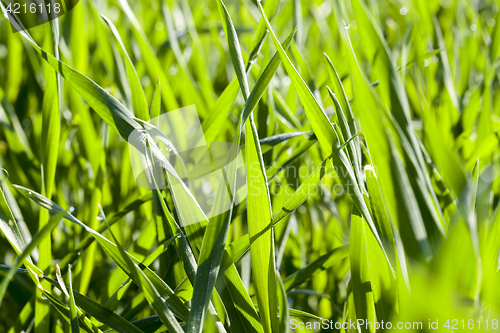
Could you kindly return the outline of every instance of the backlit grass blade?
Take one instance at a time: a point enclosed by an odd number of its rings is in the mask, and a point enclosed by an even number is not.
[[[231,58],[241,90],[246,101],[250,92],[249,91],[248,81],[246,76],[246,72],[241,52],[241,48],[239,42],[236,31],[232,22],[228,11],[225,5],[222,0],[217,0],[217,4],[221,18],[223,27],[227,41]]]
[[[404,250],[397,230],[390,219],[378,180],[374,171],[373,168],[367,167],[365,170],[365,174],[367,186],[367,190],[370,198],[370,207],[381,234],[382,240],[387,248],[390,249],[389,254],[393,263],[398,263],[393,266],[398,267],[398,273],[400,273],[402,277],[407,289],[410,290],[410,286],[408,272]]]
[[[336,170],[344,186],[350,185],[352,190],[349,194],[367,221],[379,244],[382,248],[382,244],[376,230],[369,212],[362,195],[360,187],[356,180],[352,169],[344,152],[337,149],[338,145],[338,138],[329,120],[312,93],[304,82],[279,43],[262,8],[259,3],[261,13],[266,21],[269,30],[275,45],[279,52],[285,67],[304,107],[306,114],[322,148],[328,154],[332,154],[333,165],[338,169]]]
[[[439,54],[442,50],[443,52],[445,50],[441,48],[439,49],[433,50],[428,52],[421,56],[416,58],[409,61],[405,64],[405,71],[410,69],[411,67],[432,57],[435,55]],[[396,69],[399,71],[403,69],[404,68],[401,66]]]
[[[349,256],[349,244],[348,244],[341,247],[334,249],[323,255],[318,258],[301,269],[287,276],[283,281],[283,285],[286,291],[289,291],[294,288],[301,285],[301,284],[314,277],[314,276],[322,271],[327,269],[337,262],[346,258]]]
[[[354,303],[356,311],[356,318],[363,319],[374,323],[377,319],[375,311],[374,297],[371,285],[370,268],[368,258],[368,250],[366,236],[366,231],[365,221],[354,205],[351,223],[350,248],[350,260],[352,289],[354,297]],[[374,326],[367,328],[364,324],[361,328],[361,332],[375,332]]]
[[[130,57],[127,52],[122,40],[118,31],[112,22],[105,16],[101,15],[104,20],[113,34],[119,45],[123,54],[124,54],[127,72],[128,82],[129,83],[132,100],[133,111],[135,116],[143,120],[149,120],[148,111],[148,106],[147,101],[142,88],[141,82],[138,76],[135,68]]]
[[[2,189],[0,187],[0,227],[3,233],[17,254],[19,255],[22,253],[26,246],[15,219],[8,205],[6,200]]]
[[[379,80],[381,98],[390,111],[403,133],[415,158],[415,167],[417,168],[419,184],[419,189],[422,193],[423,199],[438,229],[442,229],[442,225],[443,216],[437,203],[437,199],[429,177],[427,173],[422,151],[419,144],[419,139],[416,134],[411,122],[409,102],[400,78],[396,70],[393,57],[386,41],[372,18],[368,13],[366,6],[361,0],[355,0],[352,2],[353,10],[360,24],[360,35],[364,42],[371,46],[366,45],[365,49],[369,54],[370,59],[377,53],[377,59],[373,58],[375,62],[374,70]],[[445,67],[445,78],[446,82],[451,81],[451,76]],[[457,105],[455,93],[449,90],[454,105]]]
[[[274,57],[264,72],[251,93],[248,92],[248,85],[242,59],[237,35],[226,8],[221,1],[218,4],[227,38],[232,60],[245,98],[249,96],[245,104],[239,124],[241,126],[246,120],[264,92],[279,64],[279,57]],[[200,256],[200,264],[206,260],[210,260],[212,266],[215,272],[217,272],[222,259],[222,250],[217,250],[214,246],[213,240],[207,241],[217,235],[224,237],[219,240],[214,241],[221,244],[225,243],[225,238],[227,234],[228,220],[231,215],[231,210],[225,214],[223,214],[210,223],[205,234],[202,250]],[[232,181],[234,171],[229,170],[227,173],[229,181]],[[214,258],[204,259],[208,253],[216,253]],[[192,311],[192,314],[196,314],[203,318],[203,312],[196,311]],[[293,32],[285,42],[289,45],[293,36]],[[234,140],[239,141],[239,129]],[[206,286],[202,291],[208,296]],[[207,280],[208,286],[214,282]],[[231,154],[237,153],[237,151],[232,151]],[[202,321],[199,317],[196,322]],[[198,327],[192,326],[195,331]],[[196,284],[194,297],[196,297]],[[213,233],[214,236],[207,237]],[[192,321],[194,326],[195,319]],[[211,280],[216,277],[210,277]],[[204,280],[208,277],[205,275]],[[198,274],[202,276],[200,272]]]
[[[269,195],[262,157],[259,144],[257,131],[251,117],[250,121],[246,123],[246,154],[248,194],[247,195],[247,212],[249,224],[248,226],[250,239],[257,237],[250,245],[253,275],[256,285],[257,300],[259,305],[260,313],[265,332],[275,332],[279,329],[279,325],[277,309],[278,305],[277,286],[275,271],[275,265],[274,242],[271,211],[271,207]]]
[[[127,280],[122,283],[120,287],[106,302],[105,306],[110,309],[115,309],[118,305],[119,300],[123,297],[124,294],[128,289],[132,282],[131,278],[127,278]],[[176,236],[172,237],[164,242],[159,246],[142,261],[141,264],[149,267],[160,255],[166,251],[168,247],[178,236],[177,234]]]
[[[233,80],[226,88],[214,105],[207,119],[202,124],[207,142],[212,142],[219,133],[220,129],[224,127],[224,123],[236,98],[238,91],[238,84],[236,80]],[[256,83],[249,96],[244,108],[243,114],[248,114],[253,110],[264,93],[279,66],[281,59],[278,54],[275,54]],[[282,45],[285,50],[289,47],[296,31],[295,29],[287,38]]]
[[[141,269],[143,269],[147,278],[152,282],[154,286],[160,293],[166,297],[165,301],[176,315],[183,320],[187,320],[189,312],[182,302],[174,294],[170,287],[151,270],[147,267],[141,265]],[[124,271],[128,276],[132,275],[126,263],[117,246],[104,237],[99,233],[84,224],[69,213],[66,213],[65,218],[70,221],[82,227],[93,236],[111,257]],[[41,206],[47,209],[52,213],[59,213],[64,210],[60,206],[37,193],[19,186],[15,186],[23,194]],[[129,255],[128,256],[134,264],[139,265],[140,261]],[[141,283],[141,281],[137,281],[137,285]]]
[[[290,214],[300,206],[308,197],[312,191],[317,189],[318,184],[326,173],[329,172],[330,168],[329,159],[327,159],[319,166],[303,181],[299,187],[288,199],[281,209],[277,212],[273,218],[273,224],[278,222]]]
[[[170,110],[179,108],[179,106],[174,93],[167,76],[160,61],[157,57],[151,45],[127,1],[128,0],[118,0],[118,3],[132,24],[132,31],[138,44],[142,54],[145,60],[145,64],[151,77],[156,78],[160,77],[163,87],[161,91],[162,95],[162,100],[165,107]]]
[[[118,241],[111,230],[109,230],[117,245],[116,245],[120,253],[121,257],[127,266],[134,281],[144,291],[146,298],[160,318],[163,324],[167,327],[169,332],[174,332],[179,333],[184,332],[171,310],[168,307],[153,284],[144,273],[130,258]],[[101,208],[101,216],[103,216],[105,222],[107,223]]]
[[[200,246],[199,237],[192,236],[202,232],[202,223],[191,224],[185,227],[186,232],[188,236],[192,241],[194,246],[198,246],[202,249],[197,262],[194,253],[178,223],[174,219],[166,205],[162,197],[154,176],[152,175],[158,197],[160,198],[161,208],[164,215],[167,219],[170,226],[171,230],[176,230],[179,236],[177,244],[178,250],[177,252],[181,258],[188,278],[195,288],[197,276],[203,276],[202,282],[215,283],[216,275],[210,279],[206,279],[203,275],[204,271],[198,269],[202,261],[203,249],[203,242]],[[208,304],[203,304],[205,312],[208,309],[213,316],[219,316],[219,320],[215,321],[218,332],[225,332],[223,325],[225,321],[225,311],[220,301],[217,293],[213,293],[213,284],[211,289],[205,295]],[[182,200],[179,204],[181,209],[197,214],[203,218],[202,222],[206,223],[207,218],[199,206],[193,205],[193,203]],[[218,314],[213,306],[210,302],[210,296],[214,296],[215,305],[217,306]],[[150,165],[154,165],[151,154],[146,156]],[[195,316],[189,315],[188,324],[192,321]],[[175,179],[168,178],[170,186]],[[202,297],[205,290],[203,290],[198,297]],[[173,192],[174,197],[180,193]],[[216,237],[208,237],[212,240]],[[204,321],[200,321],[201,327]],[[194,309],[191,309],[191,315]],[[204,235],[208,234],[207,230]],[[193,289],[193,297],[195,292]],[[218,225],[214,223],[211,225]]]
[[[289,308],[287,296],[283,283],[279,274],[275,274],[279,285],[279,297],[280,302],[279,302],[280,324],[280,332],[287,333],[288,333],[290,329]]]
[[[59,223],[63,217],[67,213],[64,211],[52,217],[42,229],[34,236],[32,240],[23,250],[16,259],[6,277],[4,277],[0,286],[0,304],[1,304],[9,283],[19,267],[24,263],[28,267],[35,269],[32,263],[27,259],[33,250],[41,244],[44,239],[52,232]]]
[[[149,192],[138,198],[135,198],[129,202],[124,205],[123,209],[115,213],[109,215],[109,219],[108,224],[111,226],[117,222],[132,211],[140,207],[151,199],[151,194]],[[67,264],[71,263],[78,257],[81,252],[85,251],[88,246],[94,242],[95,238],[90,235],[86,235],[74,249],[64,256],[60,263],[61,266],[63,266],[61,270],[64,274],[67,268]],[[95,229],[99,233],[103,233],[107,228],[106,224],[102,223]]]
[[[247,68],[253,63],[257,61],[257,57],[261,49],[267,35],[267,30],[266,23],[261,19],[258,24],[257,31],[254,37],[252,50],[249,56],[249,60]],[[267,16],[271,21],[276,13],[280,2],[279,0],[266,0],[264,6],[264,10]]]
[[[54,71],[50,67],[45,70],[46,76],[46,84],[42,106],[41,161],[42,159],[42,193],[49,198],[51,198],[55,184],[55,176],[59,150],[60,130],[60,117],[62,102],[62,88],[60,75]],[[50,324],[49,317],[49,312],[50,308],[46,301],[41,299],[41,292],[36,290],[40,297],[36,299],[35,314],[36,319],[35,326],[35,332],[42,332],[48,330]],[[47,270],[50,266],[52,258],[52,244],[49,232],[48,238],[42,240],[39,249],[39,258],[37,264],[43,270]],[[55,58],[59,60],[59,21],[54,16],[50,23],[52,34],[52,44]],[[46,211],[41,211],[39,221],[39,231],[48,224],[49,217]],[[45,281],[41,284],[46,288],[51,288]]]
[[[150,112],[150,118],[153,119],[159,116],[160,116],[161,110],[161,82],[158,78],[158,82],[156,86],[155,85],[155,90],[153,95],[153,99],[151,103]]]
[[[407,222],[405,222],[410,224],[405,226],[400,224],[401,231],[406,233],[407,237],[414,238],[416,242],[416,246],[420,249],[420,253],[426,260],[430,259],[432,251],[428,239],[427,234],[421,214],[419,210],[415,195],[409,182],[408,176],[401,161],[400,157],[397,152],[393,142],[389,140],[391,147],[391,154],[392,164],[395,170],[396,192],[405,199],[403,201],[403,205],[399,208],[409,217]]]
[[[346,140],[356,134],[352,132],[346,118],[345,112],[335,94],[327,87],[329,93],[332,100],[337,111],[337,115],[339,120],[336,124],[338,125],[341,130],[336,133],[341,133],[342,137]],[[352,141],[347,144],[347,149],[351,162],[353,168],[359,184],[363,184],[363,179],[361,175],[361,163],[359,155],[360,148],[359,144],[359,140],[356,136]],[[354,127],[355,131],[357,129]]]
[[[67,323],[70,323],[70,311],[68,307],[66,306],[59,300],[55,297],[48,291],[42,288],[40,282],[38,284],[38,288],[39,288],[44,298],[47,299],[49,304],[53,306],[61,316]],[[86,332],[93,333],[92,326],[87,323],[82,323],[82,329]]]
[[[73,293],[76,305],[100,322],[108,326],[114,330],[121,333],[139,333],[143,332],[119,315],[98,303],[74,290]],[[43,278],[57,288],[61,288],[60,287],[58,282],[47,277]],[[86,325],[91,322],[87,318],[83,316],[83,321],[79,322]],[[70,314],[70,309],[65,313]],[[81,313],[78,317],[82,320]]]
[[[77,310],[75,302],[73,290],[73,286],[71,270],[71,266],[70,264],[68,268],[68,272],[69,290],[68,288],[69,298],[71,326],[72,333],[78,333],[79,331],[79,323]]]
[[[223,213],[217,216],[211,220],[206,229],[201,246],[198,262],[198,269],[194,283],[193,298],[193,305],[188,322],[188,333],[198,333],[202,331],[206,316],[206,312],[210,301],[217,278],[222,260],[231,216],[234,199],[234,194],[223,192],[236,187],[230,185],[235,184],[236,178],[236,163],[238,156],[240,136],[238,132],[235,137],[236,143],[231,149],[228,158],[235,157],[228,160],[233,161],[228,167],[224,167],[224,174],[216,194],[214,206],[224,205],[225,197],[229,194],[230,198],[230,208]],[[224,31],[226,36],[230,54],[243,95],[245,100],[249,94],[249,91],[247,79],[240,48],[238,37],[226,7],[222,1],[218,0],[217,4],[222,21]]]
[[[278,68],[282,60],[280,54],[276,53],[271,60],[264,70],[262,74],[259,78],[252,90],[246,99],[244,107],[242,111],[243,119],[247,119],[248,117],[257,105],[259,101],[268,87]],[[287,37],[281,46],[283,50],[286,50],[290,45],[297,30],[296,27]]]
[[[334,66],[329,57],[325,54],[330,80],[333,84],[333,91],[340,96],[338,102],[342,111],[342,118],[347,120],[348,126],[345,126],[344,122],[341,122],[340,125],[343,132],[344,137],[350,137],[358,133],[357,127],[351,107],[347,96],[341,80]],[[357,170],[361,171],[361,150],[359,144],[359,139],[355,139],[353,143],[350,145],[353,152],[354,166]]]
[[[53,68],[72,84],[77,91],[110,126],[118,131],[123,138],[144,154],[148,150],[146,147],[146,136],[140,135],[134,135],[130,136],[132,132],[137,133],[145,132],[142,127],[134,118],[133,114],[127,109],[115,98],[94,82],[82,74],[56,59],[40,48],[25,31],[20,32]],[[161,152],[158,147],[154,145],[150,149],[152,150],[154,159],[172,175],[179,181],[187,195],[194,199],[184,183],[179,176],[173,167]]]

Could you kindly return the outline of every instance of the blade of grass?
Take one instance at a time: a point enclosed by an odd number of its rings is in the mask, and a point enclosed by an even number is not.
[[[369,225],[377,241],[384,251],[381,241],[362,195],[360,187],[356,180],[355,176],[346,156],[343,150],[338,150],[338,140],[337,135],[325,113],[318,103],[316,99],[303,80],[293,65],[278,41],[266,16],[259,2],[258,4],[262,15],[266,22],[269,31],[281,57],[285,67],[304,107],[306,114],[322,148],[328,155],[332,154],[334,167],[338,168],[336,171],[341,180],[343,185],[352,189],[347,191]]]
[[[265,171],[256,128],[250,115],[250,121],[246,123],[246,155],[248,192],[247,197],[248,231],[249,229],[251,259],[253,275],[256,286],[256,295],[265,332],[278,332],[279,326],[277,309],[278,305],[277,286],[275,271],[275,257],[271,210],[271,206]]]
[[[114,239],[117,247],[123,260],[126,264],[135,282],[143,290],[148,301],[160,318],[163,324],[167,327],[169,332],[173,332],[180,333],[184,332],[174,316],[172,312],[160,295],[160,294],[153,284],[144,273],[130,258],[118,241],[114,234],[108,226],[109,231]],[[100,213],[107,225],[107,221],[101,208],[100,209]]]
[[[66,211],[63,211],[52,217],[44,227],[36,234],[32,240],[23,250],[16,259],[6,277],[4,277],[0,286],[0,306],[4,296],[8,285],[19,267],[24,263],[25,263],[27,267],[34,269],[33,265],[30,261],[26,260],[32,251],[41,244],[44,239],[55,229],[63,217],[66,213]]]
[[[187,320],[189,313],[188,309],[185,306],[164,281],[150,269],[141,265],[141,269],[143,269],[147,278],[151,281],[156,289],[165,297],[165,301],[171,308],[177,316],[183,320]],[[126,263],[117,246],[104,237],[99,233],[84,224],[69,213],[66,213],[65,218],[71,222],[81,226],[95,238],[103,248],[111,257],[124,271],[127,275],[131,276],[132,275]],[[15,187],[24,195],[39,205],[47,209],[54,214],[60,213],[63,209],[59,205],[35,192],[16,185]],[[129,255],[127,256],[136,264],[140,264],[139,260]],[[138,286],[141,283],[137,281]]]
[[[148,114],[148,107],[146,97],[142,88],[141,83],[131,59],[127,52],[122,40],[118,31],[112,22],[105,16],[101,15],[102,19],[105,21],[115,38],[118,43],[123,54],[125,58],[126,68],[128,81],[130,89],[132,100],[133,111],[136,117],[146,121],[149,119]]]

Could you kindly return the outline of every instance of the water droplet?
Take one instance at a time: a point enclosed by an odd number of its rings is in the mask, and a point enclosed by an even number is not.
[[[30,195],[33,193],[30,191],[27,193]]]
[[[12,227],[14,225],[13,221],[9,220],[9,225]]]
[[[96,219],[100,221],[104,220],[104,218],[99,216],[97,216]]]
[[[408,13],[408,9],[406,7],[402,7],[399,12],[401,15],[406,15]]]
[[[225,35],[223,30],[222,29],[219,33],[220,36],[223,37]]]
[[[0,168],[0,179],[3,181],[7,181],[9,178],[9,174],[7,170],[3,168]],[[5,173],[5,177],[3,176]]]
[[[72,116],[72,114],[70,110],[67,110],[63,112],[63,117],[67,120],[69,120],[67,121],[71,120]]]
[[[350,24],[347,24],[345,20],[343,20],[344,25],[346,30],[350,29]]]
[[[471,30],[473,31],[477,30],[477,25],[476,24],[472,24],[470,27]]]
[[[170,66],[169,73],[171,75],[176,75],[177,73],[177,68],[176,66],[172,66],[171,68]]]
[[[47,300],[48,299],[43,293],[42,295],[42,299]]]
[[[428,65],[430,64],[428,60],[426,60],[428,59],[424,60],[424,67],[430,66]]]
[[[80,251],[76,253],[78,254],[76,255],[81,256],[81,252]]]
[[[76,210],[75,209],[74,207],[70,207],[69,210],[70,213],[72,213]]]
[[[155,26],[155,29],[159,31],[163,30],[164,28],[164,24],[160,21],[158,21]]]

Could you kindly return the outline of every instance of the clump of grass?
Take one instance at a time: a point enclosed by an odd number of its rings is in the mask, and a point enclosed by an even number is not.
[[[353,321],[422,323],[424,329],[437,319],[444,330],[455,325],[481,330],[494,329],[500,314],[497,292],[500,233],[498,162],[500,99],[500,21],[498,5],[491,1],[430,4],[417,0],[403,5],[392,2],[282,1],[137,1],[81,1],[73,10],[50,23],[14,34],[7,19],[0,20],[0,167],[7,172],[0,182],[0,264],[0,331],[13,332],[287,332],[300,326],[318,328],[323,319],[340,324]],[[247,198],[240,203],[218,191],[212,205],[232,207],[223,214],[208,218],[186,186],[171,186],[182,180],[168,159],[161,155],[155,139],[166,135],[145,123],[169,111],[195,104],[207,142],[233,142],[230,160],[244,155],[247,186]],[[151,190],[137,186],[129,158],[129,143],[144,153],[144,158],[167,171],[154,177]],[[217,186],[233,189],[239,172],[229,166]],[[2,0],[2,12],[11,20],[17,19]],[[185,216],[197,216],[199,223],[182,224]],[[150,133],[132,141],[132,132]],[[377,329],[366,325],[359,330],[371,333]]]

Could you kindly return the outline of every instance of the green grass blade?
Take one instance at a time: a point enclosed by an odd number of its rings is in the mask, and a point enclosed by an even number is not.
[[[351,223],[350,246],[350,251],[351,281],[357,318],[366,320],[374,323],[377,319],[375,311],[375,307],[373,293],[371,287],[370,268],[368,258],[368,250],[367,246],[365,222],[361,215],[354,205]],[[361,328],[361,332],[375,332],[373,326],[369,330],[364,324]]]
[[[151,77],[155,78],[159,77],[163,87],[161,91],[162,95],[162,100],[166,108],[170,110],[179,108],[179,106],[172,88],[167,76],[164,71],[161,63],[146,36],[138,21],[128,3],[127,0],[118,0],[118,3],[132,24],[132,31],[138,44],[142,54],[145,60],[145,64]]]
[[[135,283],[143,290],[148,301],[160,318],[163,324],[167,327],[169,332],[174,332],[179,333],[184,332],[171,311],[164,301],[160,294],[153,284],[139,267],[131,259],[119,243],[110,228],[109,230],[116,243],[122,259],[126,264]],[[101,208],[101,215],[107,224],[107,221]]]
[[[249,56],[249,61],[247,67],[251,66],[251,64],[257,62],[257,57],[262,47],[264,42],[267,35],[267,30],[266,23],[261,19],[258,24],[257,31],[254,37],[252,50]],[[266,0],[264,6],[264,10],[267,16],[271,21],[276,13],[280,2],[279,0]]]
[[[328,155],[332,154],[334,166],[338,168],[337,172],[344,186],[349,186],[353,191],[348,191],[356,205],[360,210],[367,221],[379,244],[382,248],[382,244],[362,195],[360,187],[356,180],[352,169],[345,154],[342,150],[338,150],[338,138],[332,125],[320,105],[295,68],[279,43],[275,35],[269,22],[265,16],[262,7],[259,3],[261,13],[266,21],[269,30],[275,45],[279,52],[285,67],[304,107],[306,114],[322,148]]]
[[[182,302],[175,295],[168,285],[152,271],[147,267],[141,265],[141,269],[143,269],[147,278],[151,281],[156,289],[158,289],[160,293],[166,297],[165,301],[176,315],[183,320],[187,320],[189,312]],[[65,218],[70,221],[82,227],[93,236],[111,257],[124,271],[128,276],[132,275],[129,269],[125,259],[120,252],[117,246],[104,237],[99,233],[84,224],[69,213],[66,213]],[[64,210],[60,206],[37,193],[20,186],[15,187],[24,195],[39,205],[49,210],[49,212],[57,214]],[[140,261],[129,255],[128,256],[134,264],[139,265]],[[133,282],[140,285],[141,281]]]
[[[257,301],[261,310],[260,313],[265,332],[277,332],[279,325],[277,310],[277,285],[275,271],[274,239],[273,234],[270,199],[266,176],[258,139],[258,135],[251,115],[250,120],[246,125],[246,154],[248,191],[247,198],[247,210],[249,225],[249,236],[252,241],[250,246],[253,275],[256,286]],[[258,239],[253,240],[257,235]]]
[[[161,82],[159,78],[157,85],[155,86],[155,90],[153,95],[153,99],[151,103],[150,112],[150,118],[153,119],[160,116],[161,110]]]
[[[78,317],[77,310],[74,297],[72,281],[71,267],[69,264],[68,271],[69,288],[68,290],[69,296],[71,327],[72,333],[78,333],[79,331],[79,322]]]
[[[26,246],[23,238],[20,232],[16,221],[13,215],[5,198],[2,188],[0,186],[0,227],[5,236],[17,254],[20,255]]]
[[[320,166],[316,167],[314,171],[303,181],[299,187],[288,199],[281,209],[277,212],[273,218],[273,223],[277,223],[297,209],[309,196],[312,191],[316,189],[317,184],[320,182],[323,177],[330,169],[329,158],[324,160]]]
[[[222,24],[227,41],[231,58],[241,90],[243,94],[245,101],[248,97],[250,92],[244,64],[241,52],[241,49],[236,30],[232,22],[228,11],[225,5],[222,0],[217,0],[217,3],[222,22]]]
[[[314,277],[314,276],[322,271],[327,269],[337,262],[344,259],[349,256],[349,244],[348,244],[335,249],[334,249],[323,255],[318,258],[301,269],[288,276],[283,280],[283,284],[286,291],[289,291],[294,288],[301,285],[301,284]]]
[[[279,286],[279,299],[280,327],[280,332],[285,333],[289,333],[290,329],[289,306],[286,291],[282,280],[278,273],[277,272],[276,276]]]
[[[142,88],[141,82],[138,76],[135,68],[130,57],[127,52],[122,40],[118,31],[112,22],[105,16],[101,15],[111,31],[117,41],[124,56],[126,65],[127,75],[129,85],[132,99],[132,106],[135,116],[143,120],[149,120],[148,111],[148,107],[146,97]]]
[[[44,227],[36,234],[32,240],[23,250],[16,259],[11,269],[8,273],[6,277],[4,277],[0,286],[0,304],[1,304],[9,283],[19,267],[24,263],[28,267],[32,269],[36,269],[30,261],[29,256],[34,249],[39,246],[42,242],[57,226],[63,217],[67,213],[64,211],[52,217]]]

